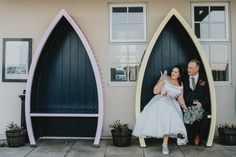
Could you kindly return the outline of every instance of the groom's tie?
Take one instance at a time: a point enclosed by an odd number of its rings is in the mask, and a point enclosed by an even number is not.
[[[192,89],[195,90],[196,86],[195,82],[195,78],[193,77],[191,77],[192,81]]]

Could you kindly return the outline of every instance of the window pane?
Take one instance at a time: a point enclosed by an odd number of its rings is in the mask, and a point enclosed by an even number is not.
[[[200,37],[201,39],[205,39],[209,38],[209,25],[206,23],[200,23]]]
[[[144,22],[144,17],[143,13],[129,13],[128,16],[128,23],[139,23],[143,24]]]
[[[119,64],[113,64],[111,67],[110,71],[111,77],[111,81],[127,81],[127,74],[128,68],[127,64],[121,65],[122,64],[117,65]]]
[[[144,25],[142,24],[129,24],[128,27],[128,39],[134,39],[132,40],[140,39],[144,39]]]
[[[227,63],[228,61],[228,49],[227,45],[211,45],[211,53],[210,51],[211,57],[211,63]]]
[[[209,25],[206,23],[195,23],[195,33],[198,38],[204,39],[208,39],[209,37],[209,27],[208,29]]]
[[[215,7],[210,7],[210,22],[224,22],[225,20],[225,7],[223,6],[213,6]]]
[[[146,43],[144,44],[110,44],[109,47],[110,72],[110,76],[111,82],[113,81],[118,82],[116,81],[128,82],[132,82],[137,80],[137,76],[140,62],[141,58],[143,55],[145,48],[146,50],[147,45]]]
[[[138,13],[142,13],[143,11],[143,7],[129,7],[129,12]]]
[[[195,36],[196,34],[197,38],[201,38],[200,33],[200,23],[195,23],[194,26],[195,31],[194,29],[195,33]]]
[[[141,59],[143,55],[147,45],[145,44],[142,44],[138,45],[129,45],[128,49],[129,53],[129,63],[140,63]]]
[[[214,24],[210,24],[210,38],[213,39],[225,39],[226,37],[225,24],[223,23],[212,23]]]
[[[126,45],[111,45],[109,49],[110,55],[110,60],[111,64],[127,64],[128,62],[128,54],[127,49],[128,51],[128,46]]]
[[[145,38],[145,31],[147,30],[144,30],[145,24],[145,20],[144,22],[145,17],[144,9],[142,6],[138,7],[134,6],[135,7],[130,7],[126,6],[128,7],[113,7],[112,9],[111,22],[111,40],[117,41],[115,42],[132,41],[137,41],[144,40]]]
[[[112,27],[112,38],[115,39],[126,39],[127,37],[127,25],[125,24],[113,24]]]
[[[208,18],[209,14],[209,7],[207,6],[198,6],[194,7],[194,21],[197,22],[207,22],[209,17]]]
[[[127,11],[127,7],[113,7],[112,10],[113,13],[126,13]]]
[[[112,16],[112,21],[113,25],[115,23],[127,23],[127,13],[113,13]]]
[[[229,72],[228,67],[228,63],[226,66],[226,70],[222,71],[224,70],[212,70],[212,73],[214,81],[229,81],[229,73],[228,75]]]
[[[139,69],[139,65],[137,64],[133,64],[129,65],[129,81],[136,81],[137,79]]]
[[[228,61],[228,47],[225,43],[225,45],[211,45],[211,50],[210,54],[211,58],[210,64],[211,62],[211,68],[213,73],[213,77],[215,81],[228,81],[229,76]]]
[[[209,62],[210,60],[210,49],[209,45],[203,45],[202,43],[202,47],[205,53],[208,60]]]

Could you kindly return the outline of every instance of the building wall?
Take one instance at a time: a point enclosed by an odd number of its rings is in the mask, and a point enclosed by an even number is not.
[[[2,38],[33,38],[33,55],[38,44],[43,34],[53,19],[61,9],[65,9],[74,19],[83,31],[89,42],[98,60],[98,64],[100,65],[104,84],[105,102],[105,110],[103,132],[103,136],[110,136],[109,124],[118,119],[128,124],[132,129],[135,122],[135,108],[134,104],[135,96],[135,86],[109,86],[109,70],[108,66],[109,62],[108,58],[109,16],[109,3],[147,3],[147,42],[149,42],[158,27],[171,8],[176,8],[189,23],[190,21],[190,3],[196,0],[164,0],[95,0],[97,1],[91,0],[69,0],[65,1],[51,0],[43,0],[39,1],[25,0],[12,1],[0,0],[0,65],[2,65]],[[231,22],[230,26],[232,41],[232,85],[222,86],[216,86],[217,102],[217,123],[226,121],[236,123],[235,90],[236,75],[235,71],[236,63],[233,62],[236,58],[236,32],[236,19],[231,17],[236,14],[236,1],[232,0],[225,0],[230,3],[230,18]],[[10,83],[0,81],[0,139],[5,137],[5,127],[9,122],[14,121],[20,124],[20,98],[18,97],[26,87],[26,83]],[[0,74],[2,74],[2,68],[0,68]]]

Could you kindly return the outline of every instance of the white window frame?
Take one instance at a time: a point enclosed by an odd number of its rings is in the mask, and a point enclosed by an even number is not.
[[[226,81],[214,81],[215,85],[218,86],[232,86],[232,65],[231,50],[231,46],[229,30],[229,20],[230,22],[229,13],[229,4],[226,2],[211,2],[207,3],[201,2],[194,2],[192,3],[191,4],[191,23],[193,31],[195,32],[195,28],[194,13],[194,7],[201,6],[209,6],[207,7],[216,6],[224,6],[225,8],[225,15],[226,19],[225,23],[226,29],[226,37],[223,39],[204,39],[198,38],[200,42],[202,45],[207,44],[218,44],[216,43],[224,44],[228,46],[228,60],[227,62],[229,67],[228,71],[229,79]],[[210,61],[209,63],[211,64]]]
[[[110,43],[109,45],[108,43],[109,59],[108,73],[109,75],[109,86],[135,86],[137,81],[137,79],[136,77],[136,81],[130,81],[129,79],[129,75],[127,75],[127,81],[111,81],[111,65],[110,54],[111,56],[109,49],[110,49],[109,46],[120,45],[120,43]],[[142,58],[145,50],[146,50],[147,44],[148,43],[121,43],[121,45],[143,45],[145,47],[141,58],[140,59]],[[128,70],[130,67],[130,65],[135,64],[139,64],[140,67],[140,65],[141,59],[139,63],[130,63],[128,60],[127,64]],[[129,58],[129,53],[128,51],[127,57]],[[129,73],[129,70],[128,71]],[[137,76],[138,78],[138,75]]]
[[[115,45],[143,45],[145,48],[146,50],[147,45],[146,36],[147,31],[146,30],[146,23],[147,25],[146,16],[147,16],[146,9],[146,3],[125,3],[120,4],[114,3],[116,4],[110,4],[109,7],[109,29],[109,34],[108,51],[109,55],[108,60],[109,65],[108,68],[109,81],[108,85],[111,86],[136,86],[136,81],[130,81],[128,76],[127,81],[111,81],[111,70],[112,64],[110,58],[110,46]],[[121,39],[123,40],[117,39],[112,39],[112,13],[113,7],[143,7],[143,11],[144,29],[144,38],[142,39],[135,39],[137,40],[131,39],[126,39],[128,40]],[[132,64],[136,64],[134,63],[130,63],[128,60],[127,65],[129,68],[130,66],[128,65]],[[143,50],[143,54],[144,52]],[[127,55],[129,55],[128,53]],[[140,64],[139,62],[138,64]]]
[[[216,6],[223,6],[225,7],[225,11],[226,15],[225,13],[226,18],[225,21],[226,19],[225,23],[226,23],[225,27],[226,25],[226,38],[224,39],[205,39],[197,38],[201,41],[223,41],[221,42],[225,41],[229,41],[229,18],[228,11],[229,13],[228,3],[224,2],[220,3],[216,3],[212,2],[212,3],[193,2],[191,6],[191,15],[192,19],[191,17],[192,28],[194,31],[195,33],[195,28],[194,13],[194,7],[199,6],[209,6],[207,7]]]
[[[110,4],[109,9],[110,16],[109,18],[110,22],[109,20],[110,26],[109,24],[110,30],[110,34],[109,38],[110,42],[146,42],[146,4]],[[128,7],[126,8],[131,7],[143,7],[144,21],[144,29],[143,31],[144,35],[144,39],[135,39],[137,40],[130,39],[124,40],[126,39],[113,39],[112,36],[113,29],[112,28],[112,13],[113,13],[112,11],[114,7]]]

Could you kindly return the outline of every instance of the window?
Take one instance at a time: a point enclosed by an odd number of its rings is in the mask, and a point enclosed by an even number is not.
[[[199,39],[208,58],[211,68],[213,76],[214,81],[221,82],[226,82],[226,81],[230,82],[230,43],[229,39],[228,16],[228,3],[192,3],[192,25],[196,35]]]
[[[110,30],[109,51],[109,63],[110,83],[115,84],[134,84],[137,79],[137,76],[141,59],[142,56],[147,46],[146,41],[146,6],[143,4],[110,4]]]
[[[128,4],[126,5],[111,5],[110,8],[110,41],[113,42],[145,42],[146,40],[146,8],[144,4]]]

